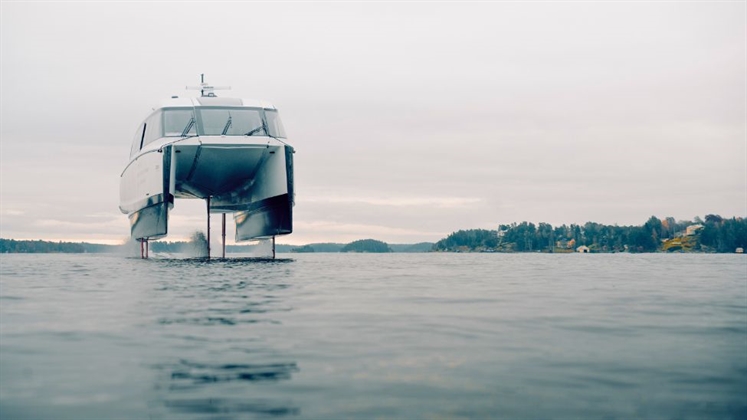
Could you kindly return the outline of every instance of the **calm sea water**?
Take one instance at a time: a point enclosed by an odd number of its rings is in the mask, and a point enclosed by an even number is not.
[[[202,418],[221,419],[278,417],[299,418],[693,418],[747,419],[747,257],[738,255],[713,255],[367,254],[292,254],[275,261],[242,259],[216,260],[134,259],[108,255],[5,255],[0,256],[0,419]]]

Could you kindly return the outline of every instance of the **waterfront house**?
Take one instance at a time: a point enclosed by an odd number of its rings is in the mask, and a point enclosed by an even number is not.
[[[691,225],[686,228],[685,236],[691,236],[704,227],[702,224],[694,224],[696,225]]]

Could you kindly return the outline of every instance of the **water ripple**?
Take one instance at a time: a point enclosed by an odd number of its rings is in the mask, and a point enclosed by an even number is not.
[[[249,400],[244,398],[240,399],[212,398],[195,398],[193,399],[172,399],[164,401],[165,406],[178,413],[206,414],[217,415],[224,414],[247,413],[277,416],[295,415],[299,413],[299,408],[294,406],[290,403],[280,403],[268,400]],[[222,417],[211,417],[214,419]]]

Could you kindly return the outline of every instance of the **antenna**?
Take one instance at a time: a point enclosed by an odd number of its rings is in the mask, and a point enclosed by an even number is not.
[[[201,81],[200,86],[187,86],[186,89],[191,90],[200,90],[202,97],[214,97],[216,96],[214,92],[216,90],[229,90],[232,88],[229,86],[211,86],[204,82],[204,74],[201,74]]]

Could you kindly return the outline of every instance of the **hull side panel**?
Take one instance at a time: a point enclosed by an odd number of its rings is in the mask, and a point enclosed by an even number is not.
[[[235,213],[234,217],[236,224],[236,241],[244,241],[254,239],[263,238],[292,233],[292,210],[289,204],[289,198],[287,194],[282,195],[262,200],[253,204],[251,209]]]
[[[294,175],[293,156],[295,152],[294,148],[290,146],[286,145],[284,148],[285,153],[286,165],[286,171],[287,189],[289,196],[289,198],[291,209],[295,204]]]
[[[239,211],[234,214],[236,225],[236,241],[242,241],[292,233],[292,210],[294,203],[293,161],[293,147],[285,146],[282,154],[278,153],[273,165],[267,165],[258,172],[258,187],[264,187],[253,191],[252,198],[257,198],[245,210]],[[283,193],[274,195],[262,197],[262,195],[279,191]]]
[[[259,159],[250,162],[251,178],[240,186],[223,194],[213,196],[211,202],[211,212],[232,212],[248,210],[253,204],[272,197],[287,194],[287,181],[286,158],[283,147],[272,146],[263,148],[262,154]],[[239,161],[241,165],[247,164]]]
[[[131,230],[131,237],[139,240],[144,239],[157,239],[167,235],[168,231],[168,203],[164,202],[140,210],[129,215],[130,226]]]
[[[168,211],[173,206],[174,198],[173,194],[175,179],[174,150],[172,146],[165,146],[161,152],[155,152],[142,155],[128,166],[122,176],[120,189],[121,201],[120,209],[129,215],[131,236],[136,239],[155,239],[165,236],[168,231]]]

